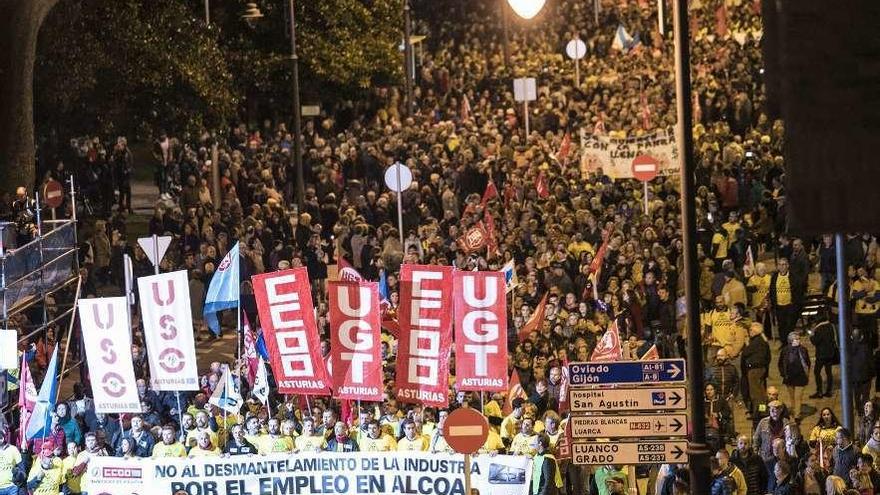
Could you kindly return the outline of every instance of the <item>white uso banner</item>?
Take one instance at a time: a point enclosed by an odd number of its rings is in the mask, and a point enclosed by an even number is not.
[[[109,298],[80,299],[78,305],[82,334],[93,390],[95,409],[97,413],[141,412],[133,365],[130,330],[128,318],[126,297],[111,297]]]
[[[659,175],[673,175],[679,171],[678,152],[674,133],[659,132],[648,136],[630,137],[622,139],[603,136],[591,135],[581,130],[581,173],[585,176],[601,168],[604,174],[613,179],[633,178],[632,169],[632,160],[641,154],[649,155],[658,161],[659,168]]]
[[[138,278],[140,304],[150,368],[151,388],[158,391],[197,390],[199,388],[188,283],[187,270],[173,272]]]
[[[131,493],[144,494],[146,489],[155,494],[175,493],[181,491],[195,495],[291,494],[304,495],[398,494],[403,493],[449,495],[464,495],[464,455],[419,452],[357,453],[336,453],[324,452],[311,454],[227,457],[201,457],[186,459],[156,459],[122,460],[118,458],[95,457],[89,462],[90,493]],[[526,495],[531,475],[531,458],[525,456],[472,456],[472,486],[482,494],[499,495]]]

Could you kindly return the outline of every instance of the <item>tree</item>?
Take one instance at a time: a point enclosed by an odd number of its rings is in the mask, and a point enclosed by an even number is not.
[[[7,191],[19,185],[31,185],[34,179],[33,76],[33,71],[38,35],[41,25],[57,0],[0,0],[0,96],[0,180]]]

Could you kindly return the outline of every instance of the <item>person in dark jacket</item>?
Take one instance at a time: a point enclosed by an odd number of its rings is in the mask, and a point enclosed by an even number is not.
[[[740,435],[737,439],[736,447],[731,456],[731,463],[735,465],[742,472],[745,479],[746,491],[746,495],[764,495],[768,480],[768,473],[765,465],[760,456],[755,453],[751,445],[751,439],[746,435]]]
[[[800,492],[796,483],[795,477],[791,474],[791,469],[787,461],[783,460],[779,460],[775,466],[773,475],[775,476],[776,480],[775,488],[771,491],[772,495],[796,495]]]
[[[326,451],[335,452],[358,452],[359,448],[357,442],[348,436],[348,431],[344,423],[338,421],[334,427],[334,436],[327,441]]]
[[[860,411],[865,403],[870,399],[870,395],[871,381],[874,379],[875,369],[872,351],[869,344],[864,337],[863,331],[858,328],[852,328],[852,342],[850,346],[849,371],[849,377],[850,381],[853,385],[853,390],[855,402],[855,411]]]
[[[764,334],[764,329],[762,323],[754,322],[749,327],[749,341],[743,349],[741,356],[741,368],[743,372],[742,382],[744,391],[743,396],[748,397],[747,410],[753,414],[755,407],[760,404],[764,404],[767,400],[765,383],[771,360],[771,353],[769,345]]]
[[[880,489],[880,474],[874,469],[872,455],[863,453],[858,455],[857,462],[857,466],[851,473],[851,479],[853,487],[863,493],[872,493],[876,494]]]
[[[558,494],[557,478],[561,479],[558,473],[558,467],[555,458],[549,454],[550,440],[549,436],[545,433],[541,433],[536,436],[534,443],[536,454],[533,460],[533,469],[529,493],[532,495],[554,495]]]
[[[788,345],[781,349],[778,364],[779,372],[788,393],[788,401],[792,408],[792,413],[795,420],[801,416],[801,407],[804,387],[808,384],[809,374],[811,364],[809,354],[800,343],[801,336],[799,332],[793,331],[788,334],[787,339]]]
[[[814,376],[816,383],[816,392],[809,397],[815,399],[823,397],[832,397],[832,386],[833,382],[832,373],[832,367],[835,363],[839,353],[835,337],[836,329],[828,317],[827,311],[822,311],[823,318],[809,331],[811,343],[815,346],[816,352],[814,372]],[[822,373],[824,369],[826,380],[823,382]]]
[[[710,487],[710,495],[735,495],[737,492],[736,484],[732,477],[726,474],[720,465],[719,461],[714,457],[710,458],[710,462],[713,478]]]
[[[846,480],[850,479],[850,470],[856,467],[859,454],[852,441],[852,436],[849,430],[845,428],[841,428],[837,431],[836,438],[836,447],[832,454],[832,465],[833,467],[832,474]]]

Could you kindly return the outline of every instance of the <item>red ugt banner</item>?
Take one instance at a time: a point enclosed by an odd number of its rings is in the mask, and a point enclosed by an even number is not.
[[[454,276],[455,356],[457,389],[468,391],[507,391],[507,323],[505,281],[503,273],[492,271],[481,272],[455,271]]]
[[[449,266],[403,265],[401,269],[401,302],[399,308],[400,338],[396,371],[397,400],[407,403],[420,403],[434,407],[446,407],[448,403],[448,388],[449,358],[452,342],[452,314],[453,268]]]
[[[279,394],[330,395],[330,382],[325,364],[320,354],[320,342],[315,319],[307,270],[304,266],[287,270],[256,275],[252,277],[255,298],[273,373],[277,383]]]
[[[330,281],[329,286],[329,318],[331,333],[332,382],[335,398],[374,401],[383,401],[383,373],[380,347],[381,335],[381,324],[377,282],[362,281]]]

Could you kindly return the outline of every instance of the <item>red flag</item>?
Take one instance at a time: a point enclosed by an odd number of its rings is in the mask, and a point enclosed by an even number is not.
[[[620,360],[622,356],[622,352],[617,322],[615,320],[597,344],[590,358],[590,361],[613,361]]]
[[[542,171],[535,179],[535,187],[539,198],[545,199],[550,196],[550,192],[545,175]]]
[[[640,361],[659,360],[660,358],[658,350],[656,344],[654,344],[640,357]]]
[[[508,392],[507,397],[502,408],[502,412],[505,417],[509,415],[513,412],[512,401],[516,398],[521,398],[524,400],[528,400],[528,396],[521,384],[518,373],[515,368],[510,377],[508,384]]]
[[[454,271],[454,280],[455,362],[457,389],[468,391],[497,391],[502,392],[507,390],[507,311],[504,273],[494,271],[478,272]]]
[[[383,384],[382,361],[380,346],[381,341],[378,286],[377,282],[367,282],[331,281],[328,285],[329,318],[331,333],[331,360],[333,364],[332,379],[335,398],[374,401],[382,401],[384,391]]]
[[[488,239],[488,235],[485,228],[481,222],[466,231],[457,241],[459,245],[465,253],[471,253],[480,250],[487,246]]]
[[[723,2],[715,11],[716,22],[715,26],[715,30],[718,37],[723,38],[727,35],[728,31],[728,14],[726,6]]]
[[[38,394],[30,372],[25,355],[22,358],[19,380],[19,405],[21,409],[19,423],[19,445],[24,449],[27,445],[26,433],[30,418],[38,398]]]
[[[453,267],[405,264],[401,267],[400,278],[401,287],[400,296],[399,319],[401,330],[396,369],[396,394],[398,401],[406,403],[420,403],[434,407],[446,407],[448,403],[449,358],[452,345],[453,283]]]
[[[256,348],[256,335],[252,329],[246,312],[243,312],[243,316],[244,350],[247,368],[247,382],[253,386],[256,376],[259,364],[259,357]]]
[[[568,360],[566,359],[561,366],[561,371],[562,375],[558,400],[560,413],[567,411],[569,408],[568,400],[569,378],[569,373]]]
[[[693,92],[693,123],[698,124],[702,122],[702,109],[698,92]]]
[[[307,269],[303,266],[287,270],[256,275],[252,277],[254,294],[262,326],[267,350],[279,393],[284,394],[317,395],[330,395],[330,381],[325,363],[320,353],[320,344]]]
[[[518,335],[519,342],[524,342],[532,331],[536,331],[540,329],[540,326],[544,319],[546,311],[546,306],[549,293],[545,293],[544,295],[527,322],[523,326]]]
[[[643,129],[648,130],[651,128],[651,113],[646,94],[643,92],[641,92],[640,99],[641,107],[640,111],[642,122]]]
[[[566,132],[561,143],[559,150],[557,153],[557,159],[562,165],[566,164],[568,160],[568,156],[571,150],[571,138],[570,133]]]
[[[494,181],[490,180],[487,185],[481,200],[481,204],[484,209],[486,205],[491,199],[498,197],[498,191],[494,183]]]
[[[487,210],[484,214],[486,228],[487,240],[486,244],[487,248],[487,259],[491,259],[498,254],[498,242],[496,232],[495,221],[493,215]]]
[[[338,275],[337,273],[338,280],[356,281],[360,281],[364,280],[362,276],[350,263],[340,256],[337,261]]]
[[[605,126],[604,119],[603,115],[600,114],[595,125],[594,126],[593,135],[606,135],[607,133]]]
[[[514,186],[509,182],[507,182],[504,187],[504,202],[506,207],[512,200],[513,202],[516,198],[516,190]]]

